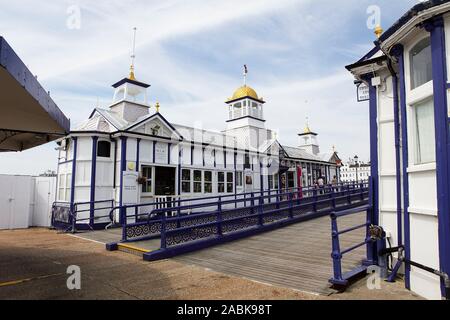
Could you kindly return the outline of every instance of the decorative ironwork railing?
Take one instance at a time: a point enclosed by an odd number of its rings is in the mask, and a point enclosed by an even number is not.
[[[145,259],[150,260],[159,259],[183,252],[191,251],[203,247],[283,226],[289,224],[328,214],[336,210],[343,210],[368,203],[369,187],[368,182],[342,184],[319,188],[291,189],[286,192],[273,191],[217,197],[190,199],[179,199],[171,201],[171,205],[161,208],[148,210],[150,204],[143,204],[117,207],[112,209],[110,215],[111,221],[116,217],[115,212],[120,212],[120,219],[122,226],[122,242],[140,241],[160,238],[160,249],[144,255]],[[116,248],[118,244],[109,244],[108,248],[112,250]]]

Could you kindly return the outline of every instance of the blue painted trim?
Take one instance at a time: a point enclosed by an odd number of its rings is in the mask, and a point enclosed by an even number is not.
[[[394,117],[394,131],[396,166],[396,192],[397,234],[397,246],[403,245],[403,230],[402,207],[402,197],[401,193],[402,189],[401,180],[401,164],[400,131],[400,115],[399,96],[398,92],[399,86],[398,79],[397,75],[393,75],[392,81],[393,83]]]
[[[440,267],[441,271],[450,274],[450,219],[449,164],[449,148],[450,148],[448,132],[449,122],[448,118],[447,89],[446,55],[444,23],[442,16],[441,16],[425,23],[426,30],[430,32],[431,38],[432,64],[434,104],[435,134],[436,140],[436,162],[437,196],[438,218],[439,226],[438,230],[439,240],[439,253]],[[443,281],[441,281],[441,288],[442,296],[445,296],[445,287]]]
[[[155,163],[156,163],[156,141],[153,141],[153,149],[152,162]]]
[[[137,171],[139,175],[140,169],[140,148],[141,138],[138,138],[136,144],[136,165],[135,163],[136,169],[136,173]],[[136,221],[138,218],[139,210],[136,206],[135,211],[135,215]]]
[[[169,161],[166,163],[170,165],[171,163],[171,150],[172,144],[170,143],[168,143],[168,157],[167,161]]]
[[[141,140],[139,137],[137,140],[136,160],[136,171],[139,172],[140,170],[139,171],[140,161],[140,146]]]
[[[205,147],[202,147],[202,162],[204,168],[205,166]]]
[[[224,167],[226,170],[227,166],[227,149],[225,146],[223,151],[224,163]]]
[[[410,217],[408,207],[409,209],[409,178],[407,170],[409,161],[408,156],[408,139],[407,116],[405,70],[404,53],[404,49],[402,45],[397,45],[397,49],[399,82],[400,106],[399,104],[401,120],[400,119],[401,127],[402,153],[402,165],[403,187],[403,210],[404,220],[403,224],[404,234],[405,258],[410,261]],[[410,289],[410,267],[407,263],[405,266],[405,285],[407,289]]]
[[[96,178],[96,172],[97,154],[98,138],[99,137],[96,136],[92,137],[92,148],[91,169],[91,173],[90,194],[90,217],[89,226],[93,226],[95,222],[95,200]]]
[[[264,183],[263,174],[262,170],[263,166],[261,162],[261,160],[258,156],[258,160],[260,169],[260,187],[261,195],[264,195]]]
[[[76,171],[76,166],[77,150],[77,146],[78,138],[76,137],[72,137],[73,145],[73,152],[72,171],[71,187],[70,202],[70,206],[72,213],[74,208],[73,208],[75,200],[75,191]]]
[[[120,182],[119,203],[121,207],[123,204],[123,172],[126,171],[126,160],[127,142],[127,138],[126,136],[122,136],[120,137],[121,141],[121,156],[120,169],[121,167],[120,176]],[[120,223],[124,225],[125,212],[122,208],[120,214]]]
[[[183,153],[183,149],[179,144],[178,157],[178,179],[177,183],[178,189],[178,195],[181,195],[181,181],[182,169]]]

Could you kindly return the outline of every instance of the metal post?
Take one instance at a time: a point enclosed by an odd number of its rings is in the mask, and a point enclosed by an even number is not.
[[[342,267],[341,265],[342,255],[340,251],[339,235],[338,231],[337,218],[336,214],[332,213],[331,216],[332,241],[332,254],[331,254],[333,261],[333,283],[339,284],[344,282],[344,279],[342,277]]]
[[[254,193],[251,193],[251,202],[250,200],[251,206],[251,214],[254,214],[255,213],[254,208],[255,208]]]
[[[166,212],[162,212],[161,223],[161,249],[166,249],[167,245],[166,236]]]
[[[223,236],[222,227],[222,197],[219,197],[218,200],[218,204],[217,221],[217,226],[218,234],[220,237]]]
[[[289,216],[292,220],[293,216],[293,193],[289,193],[288,197],[289,203]]]
[[[332,199],[332,205],[334,211],[336,208],[336,192],[335,194],[334,189],[332,189],[332,195],[331,193]]]
[[[259,198],[258,215],[258,222],[259,226],[263,226],[264,224],[263,216],[263,212],[264,202],[263,197],[261,197]]]
[[[351,199],[351,195],[350,184],[348,184],[347,187],[347,200],[349,205],[353,204],[352,203]]]
[[[313,211],[316,212],[317,212],[317,202],[318,198],[317,193],[317,189],[316,187],[313,191]]]
[[[366,265],[376,265],[377,254],[376,247],[376,242],[372,241],[368,241],[366,246],[367,248],[367,260],[363,263]],[[370,233],[369,229],[372,224],[373,224],[372,213],[372,209],[370,208],[368,209],[367,210],[367,225],[368,225],[366,229],[366,239],[370,239]]]

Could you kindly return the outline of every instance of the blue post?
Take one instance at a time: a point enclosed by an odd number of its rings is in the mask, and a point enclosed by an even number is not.
[[[251,213],[253,214],[255,213],[254,208],[255,208],[254,193],[251,193],[251,203],[250,201],[251,205]]]
[[[377,253],[376,242],[374,241],[368,241],[366,245],[367,251],[367,260],[363,263],[366,265],[376,265],[377,263],[377,258],[378,254]],[[368,225],[366,229],[366,239],[370,239],[370,234],[369,229],[373,222],[372,207],[367,210],[366,220]]]
[[[92,229],[94,227],[95,219],[95,199],[96,177],[96,169],[97,151],[98,137],[94,136],[93,138],[92,136],[92,149],[91,170],[91,175],[90,196],[90,217],[89,224]]]
[[[289,205],[289,216],[292,220],[293,216],[293,193],[289,193],[288,195]]]
[[[263,197],[261,197],[259,198],[258,215],[258,222],[259,226],[263,226],[264,224],[263,216],[263,212],[264,202]]]
[[[167,245],[166,236],[166,212],[164,211],[165,212],[161,212],[161,249],[166,249]]]
[[[336,192],[335,194],[334,189],[332,189],[332,206],[334,211],[336,208]]]
[[[314,189],[313,190],[313,211],[316,212],[317,212],[317,202],[318,198],[317,193],[317,188],[316,188]]]
[[[333,277],[331,280],[332,284],[345,285],[346,283],[342,276],[342,267],[341,265],[342,255],[340,251],[339,234],[338,232],[337,217],[335,213],[331,213],[332,245],[332,252],[331,256],[333,260]]]
[[[218,205],[217,218],[217,222],[218,234],[221,238],[223,236],[222,227],[222,199],[220,196],[218,199]]]

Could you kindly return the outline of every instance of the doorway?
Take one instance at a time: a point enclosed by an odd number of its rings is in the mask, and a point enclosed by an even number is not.
[[[170,167],[155,167],[155,196],[174,196],[176,191],[176,168]]]

